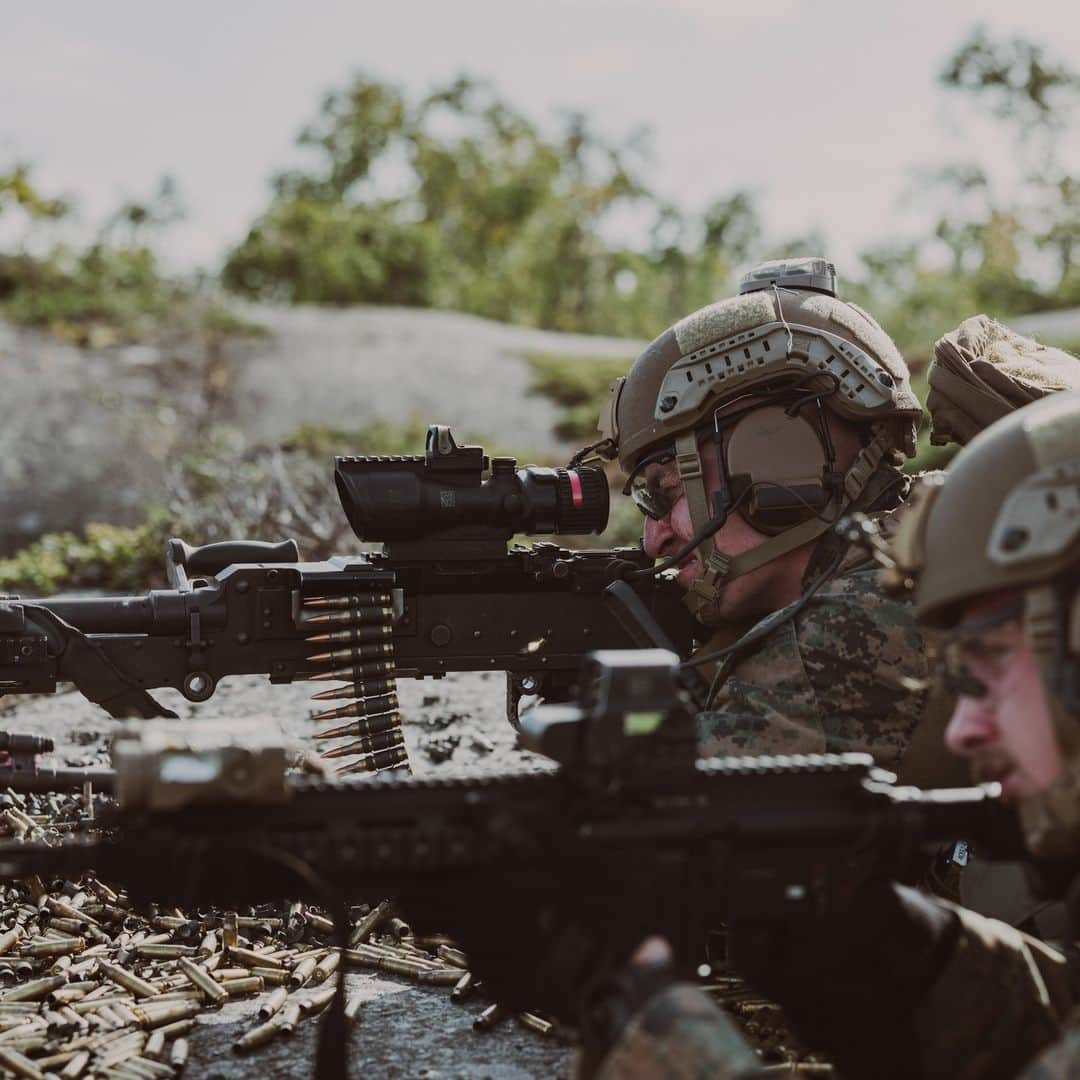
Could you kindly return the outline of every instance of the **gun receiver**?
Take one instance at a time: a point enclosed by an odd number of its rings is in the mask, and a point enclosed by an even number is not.
[[[542,706],[523,717],[524,740],[562,759],[511,774],[431,779],[394,774],[336,784],[284,775],[281,755],[263,741],[252,745],[244,769],[232,768],[245,746],[155,737],[152,725],[139,725],[116,745],[117,789],[122,799],[106,841],[0,845],[0,876],[71,874],[88,868],[127,887],[134,900],[186,905],[251,903],[297,893],[320,902],[391,896],[416,929],[446,932],[461,943],[497,1000],[511,1007],[543,1009],[574,1023],[579,1003],[565,1000],[566,965],[597,974],[617,970],[644,936],[660,932],[672,942],[679,971],[689,974],[700,961],[709,929],[776,924],[812,929],[824,915],[835,915],[869,876],[898,874],[926,843],[963,838],[1010,856],[1018,843],[1016,825],[994,798],[995,787],[928,792],[899,787],[864,754],[696,760],[691,712],[674,682],[676,656],[660,651],[593,655],[580,706]],[[563,931],[573,938],[573,949],[557,949]],[[176,755],[191,757],[195,766],[176,768]]]
[[[206,701],[227,675],[266,674],[273,683],[336,679],[349,685],[319,695],[355,699],[323,716],[364,718],[392,712],[395,677],[440,677],[451,671],[495,670],[508,673],[507,713],[514,724],[523,694],[560,702],[572,698],[582,658],[589,650],[658,645],[688,653],[696,630],[672,581],[645,576],[624,583],[627,573],[652,566],[641,548],[576,551],[546,543],[506,548],[518,531],[600,532],[607,523],[608,487],[600,470],[515,469],[513,459],[495,459],[485,481],[487,462],[480,447],[458,447],[447,428],[431,427],[424,458],[338,458],[335,480],[345,511],[359,538],[386,542],[381,552],[303,563],[294,542],[232,541],[194,548],[175,538],[166,544],[166,571],[171,588],[136,596],[27,600],[0,597],[0,693],[50,693],[64,679],[115,716],[172,716],[147,691],[160,687],[177,688],[189,701]],[[376,765],[400,761],[400,747],[381,746]]]

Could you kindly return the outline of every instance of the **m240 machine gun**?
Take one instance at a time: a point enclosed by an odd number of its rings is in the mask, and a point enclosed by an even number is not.
[[[507,672],[507,713],[514,724],[523,694],[561,702],[572,698],[583,656],[591,650],[662,646],[686,655],[696,631],[673,582],[650,575],[651,562],[641,549],[569,550],[548,542],[507,548],[513,535],[601,533],[607,524],[609,489],[601,469],[517,468],[513,458],[488,458],[479,446],[457,446],[448,427],[431,426],[424,456],[337,457],[334,479],[343,510],[360,541],[382,541],[383,551],[302,563],[296,542],[230,541],[194,548],[175,538],[166,545],[168,588],[137,596],[25,600],[0,597],[0,694],[53,692],[63,679],[115,716],[167,717],[173,715],[149,694],[152,688],[173,687],[195,703],[210,698],[221,679],[235,674],[266,674],[273,683],[311,680],[343,683],[315,694],[316,699],[348,702],[328,709],[317,718],[345,722],[323,734],[351,740],[331,753],[358,756],[342,771],[376,771],[405,761],[396,690],[397,677],[440,677],[451,671],[490,670]]]
[[[688,975],[702,962],[707,932],[724,924],[749,942],[775,926],[811,933],[822,919],[840,917],[861,885],[876,876],[894,877],[926,843],[964,837],[981,845],[1015,845],[1018,831],[994,798],[997,785],[948,791],[901,789],[864,754],[697,760],[692,708],[676,684],[677,656],[660,650],[625,651],[588,656],[578,705],[543,705],[522,714],[521,742],[555,761],[513,774],[430,778],[391,774],[330,784],[284,772],[285,755],[261,730],[248,747],[217,728],[218,738],[155,735],[155,725],[134,725],[113,747],[119,805],[102,840],[0,844],[0,877],[74,875],[93,867],[103,880],[125,885],[132,899],[190,906],[245,904],[297,895],[330,906],[343,939],[348,901],[388,896],[416,930],[445,932],[461,944],[494,999],[511,1008],[536,1008],[575,1026],[588,1025],[603,1003],[595,998],[645,937],[660,933],[672,944],[677,972]],[[343,1035],[340,994],[322,1035],[332,1043]],[[326,1048],[318,1076],[345,1075],[340,1046],[332,1065]]]

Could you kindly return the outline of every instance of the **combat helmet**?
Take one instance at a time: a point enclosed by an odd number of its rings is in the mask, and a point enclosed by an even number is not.
[[[738,512],[771,539],[735,558],[716,551],[710,536],[699,544],[704,572],[691,588],[690,608],[700,610],[724,584],[823,534],[862,492],[883,460],[896,464],[913,454],[921,408],[910,386],[908,367],[891,338],[865,310],[837,298],[835,267],[823,258],[804,258],[763,263],[743,276],[738,295],[695,311],[666,330],[643,351],[626,376],[616,381],[600,419],[598,453],[618,460],[631,495],[635,478],[650,461],[666,456],[676,459],[696,536],[702,534],[716,511],[705,488],[699,442],[712,429],[719,444],[721,415],[744,401],[750,410],[780,404],[758,436],[745,440],[745,457],[757,461],[747,480],[750,490]],[[811,399],[843,417],[869,426],[870,438],[847,473],[835,473],[814,450],[823,441],[831,453],[827,431],[808,435],[800,425],[782,422]]]
[[[892,564],[886,584],[905,585],[912,590],[917,614],[925,624],[944,629],[955,625],[966,602],[995,593],[1019,593],[1024,630],[1038,662],[1058,740],[1066,760],[1065,776],[1047,793],[1025,801],[1021,811],[1029,844],[1039,854],[1080,852],[1080,392],[1054,393],[1009,415],[976,436],[945,472],[922,483],[888,548]]]

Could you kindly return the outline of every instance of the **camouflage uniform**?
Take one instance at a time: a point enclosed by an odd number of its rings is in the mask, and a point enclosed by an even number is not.
[[[597,1080],[730,1080],[750,1075],[758,1060],[727,1017],[701,990],[685,985],[674,985],[655,995],[628,1026],[595,1075]]]
[[[1058,1036],[1072,1000],[1063,955],[1003,923],[948,904],[960,919],[960,934],[945,967],[917,1008],[913,1025],[927,1080],[983,1080],[1069,1076],[1067,1071],[1043,1072],[1021,1069]],[[1080,1078],[1080,1038],[1073,1038],[1073,1058],[1077,1063],[1076,1075]]]
[[[782,754],[860,751],[870,753],[885,767],[896,767],[925,709],[927,693],[911,691],[912,680],[926,680],[927,666],[923,637],[908,602],[889,598],[881,591],[875,567],[853,555],[854,564],[829,581],[795,618],[784,619],[790,608],[782,608],[762,622],[778,621],[776,628],[744,653],[735,653],[719,671],[710,707],[698,715],[699,748],[703,756],[734,754]]]

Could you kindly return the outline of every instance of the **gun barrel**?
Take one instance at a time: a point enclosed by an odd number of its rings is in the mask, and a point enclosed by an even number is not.
[[[186,598],[194,594],[170,590],[155,590],[141,596],[82,597],[51,599],[31,602],[49,610],[84,633],[123,634],[183,634],[188,626],[189,616]]]

